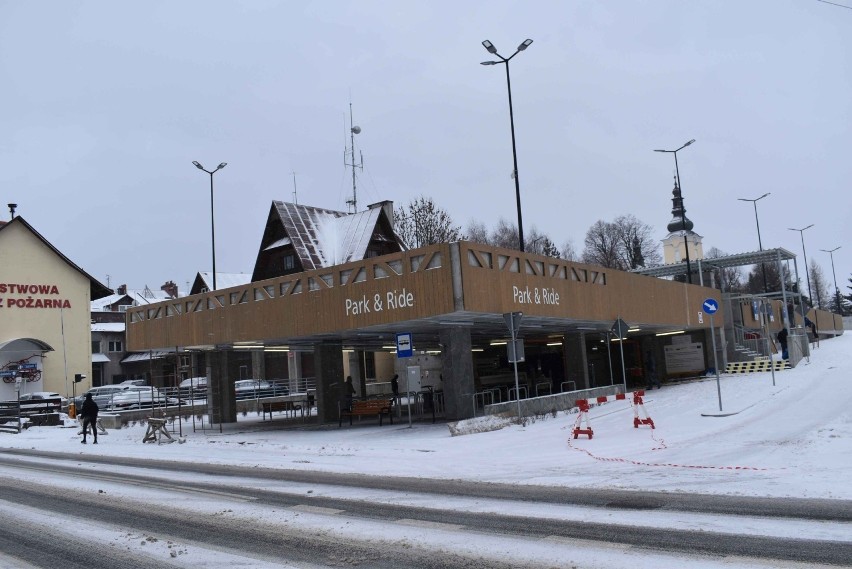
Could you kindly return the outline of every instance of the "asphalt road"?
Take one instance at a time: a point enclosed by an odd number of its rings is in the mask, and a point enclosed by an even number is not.
[[[848,566],[852,563],[852,542],[784,538],[620,524],[583,522],[495,513],[473,512],[353,498],[352,494],[390,491],[436,497],[472,497],[493,501],[587,506],[612,511],[687,511],[734,517],[742,516],[847,523],[852,521],[852,503],[847,501],[747,498],[704,495],[538,487],[296,471],[181,463],[20,450],[0,450],[0,468],[27,472],[28,481],[38,481],[40,474],[150,487],[177,494],[204,493],[259,508],[287,509],[310,508],[354,520],[393,524],[397,520],[502,538],[569,543],[575,540],[664,552],[676,555],[760,559],[772,564],[773,560],[813,565]],[[305,531],[291,524],[285,528],[258,524],[248,527],[231,524],[228,519],[194,515],[190,524],[187,513],[176,507],[145,508],[113,491],[108,497],[77,493],[57,493],[53,486],[33,483],[0,486],[0,502],[7,508],[28,508],[75,520],[80,525],[97,522],[187,543],[203,544],[277,566],[316,567],[350,566],[367,567],[455,568],[500,567],[494,560],[460,555],[443,547],[427,551],[386,541],[359,541],[326,532]],[[153,567],[151,559],[132,550],[117,552],[85,538],[65,535],[47,540],[27,524],[0,514],[0,551],[35,567]],[[263,480],[343,487],[354,489],[346,499],[318,492],[311,496],[264,489]],[[169,480],[169,473],[199,473],[198,481]],[[132,467],[132,472],[113,473],[109,467]],[[47,458],[51,461],[23,462],[18,457]],[[173,566],[187,566],[176,559]],[[259,482],[246,485],[246,478]]]

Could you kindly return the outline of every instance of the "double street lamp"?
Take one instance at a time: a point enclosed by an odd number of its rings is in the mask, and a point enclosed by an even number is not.
[[[771,192],[768,192],[755,199],[743,198],[738,198],[739,201],[750,202],[753,204],[754,208],[757,230],[759,245],[759,251],[762,251],[762,243],[760,234],[758,213],[757,212],[757,202],[771,194]],[[764,285],[764,292],[768,294],[768,288],[765,264],[761,263]]]
[[[820,250],[829,253],[831,257],[832,269],[835,288],[836,294],[836,308],[839,313],[843,316],[843,310],[840,297],[839,289],[837,286],[835,267],[833,259],[833,252],[842,247],[838,246],[831,250]]]
[[[498,53],[496,47],[488,40],[483,41],[482,44],[490,54],[494,55],[500,59],[500,61],[485,61],[480,63],[483,65],[489,65],[504,64],[506,71],[512,144],[514,169],[513,176],[515,183],[517,208],[518,222],[519,246],[520,251],[524,253],[524,239],[522,219],[522,213],[517,160],[512,101],[511,87],[509,69],[509,61],[532,44],[534,40],[526,39],[523,43],[519,45],[514,54],[507,58],[504,57]]]
[[[688,283],[692,284],[691,275],[691,269],[688,242],[688,231],[686,226],[685,207],[683,204],[682,189],[681,182],[679,176],[679,171],[677,157],[677,152],[694,143],[696,139],[691,139],[680,147],[674,150],[655,149],[654,152],[670,153],[674,155],[674,157],[676,168],[676,178],[678,190],[680,193],[681,227],[684,233],[685,256],[687,267],[687,275]]]
[[[210,192],[211,214],[211,237],[212,259],[212,269],[213,275],[212,286],[213,290],[217,290],[216,277],[215,243],[214,207],[213,174],[228,165],[224,162],[221,162],[214,171],[207,170],[197,161],[191,162],[199,169],[209,174],[210,178]]]
[[[803,250],[803,257],[805,265],[805,270],[807,279],[808,287],[808,291],[809,301],[813,307],[813,302],[811,285],[809,275],[809,269],[806,255],[805,244],[803,236],[803,232],[808,229],[814,226],[814,224],[811,224],[806,227],[799,229],[792,228],[788,228],[788,230],[796,231],[800,232],[801,241]]]

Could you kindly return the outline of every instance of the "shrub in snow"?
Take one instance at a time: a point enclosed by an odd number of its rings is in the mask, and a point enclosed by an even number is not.
[[[499,430],[517,422],[515,416],[499,415],[488,415],[490,416],[479,417],[448,423],[451,436],[457,436]]]

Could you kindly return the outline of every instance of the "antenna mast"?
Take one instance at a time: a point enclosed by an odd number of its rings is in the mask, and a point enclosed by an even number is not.
[[[293,183],[294,187],[293,194],[293,199],[295,204],[298,205],[297,194],[296,178],[296,174],[294,170],[292,173],[293,177]]]
[[[353,124],[352,111],[352,104],[350,101],[350,147],[348,150],[350,151],[351,163],[346,163],[346,149],[344,153],[344,165],[352,168],[352,183],[353,189],[352,198],[346,202],[346,203],[352,207],[353,213],[358,211],[357,208],[357,201],[356,168],[360,168],[363,172],[363,154],[360,155],[360,163],[356,163],[355,156],[354,135],[361,133],[361,128],[358,126]]]

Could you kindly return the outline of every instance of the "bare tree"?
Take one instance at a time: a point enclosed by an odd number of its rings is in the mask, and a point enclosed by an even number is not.
[[[620,241],[618,233],[614,224],[599,220],[588,229],[584,242],[585,246],[581,260],[587,263],[598,264],[604,267],[625,270],[619,250]]]
[[[562,248],[560,252],[560,258],[571,261],[577,261],[578,257],[572,241],[568,240],[563,243]]]
[[[490,244],[488,230],[484,223],[472,220],[468,225],[464,238],[469,241],[482,244]]]
[[[490,241],[490,245],[511,249],[518,249],[519,240],[517,227],[504,219],[500,218],[497,226],[491,234]]]
[[[726,292],[739,292],[743,290],[742,277],[742,270],[738,267],[726,267],[715,269],[717,283],[716,281],[717,288],[720,288]],[[726,256],[728,255],[714,246],[707,251],[705,257],[710,260]]]
[[[557,258],[559,257],[559,250],[550,238],[546,234],[539,232],[537,228],[533,227],[525,241],[525,251],[531,253],[539,254]]]
[[[613,222],[619,244],[619,254],[621,258],[621,265],[626,269],[634,269],[645,266],[652,266],[660,264],[662,259],[657,242],[652,237],[653,228],[641,221],[631,214],[618,216]]]
[[[454,226],[451,216],[444,210],[436,206],[431,198],[421,196],[407,205],[395,210],[395,230],[410,247],[414,248],[432,244],[443,243],[458,241],[462,235],[461,226]]]
[[[818,307],[823,309],[829,306],[832,295],[829,291],[828,285],[822,269],[816,262],[812,260],[809,268],[811,288],[812,293],[816,298]]]

